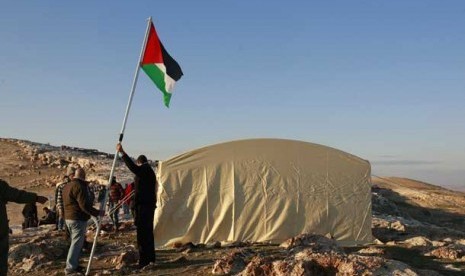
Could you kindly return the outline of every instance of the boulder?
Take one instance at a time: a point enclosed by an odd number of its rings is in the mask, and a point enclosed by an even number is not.
[[[391,260],[387,260],[384,264],[384,265],[373,271],[372,275],[375,276],[416,276],[418,275],[411,267],[406,264],[399,261]]]
[[[38,255],[42,253],[42,249],[37,245],[33,243],[25,243],[23,244],[19,244],[11,246],[9,250],[8,258],[8,262],[15,264],[19,263],[23,261],[23,259],[29,259],[35,255]]]
[[[241,249],[236,249],[238,250],[233,250],[224,255],[219,259],[215,263],[212,270],[212,274],[218,275],[235,274],[241,272],[245,268],[247,263],[245,260],[251,256],[251,252],[249,250]]]
[[[411,238],[404,241],[404,243],[414,247],[428,247],[432,246],[432,241],[422,236],[417,236],[412,238]]]
[[[450,245],[437,248],[425,254],[427,256],[433,256],[440,259],[459,260],[463,259],[464,261],[465,259],[465,246],[460,245],[450,244]]]
[[[313,251],[307,249],[296,254],[294,259],[297,261],[303,261],[306,265],[312,264],[307,268],[313,269],[307,272],[311,274],[313,270],[317,268],[321,270],[326,274],[331,274],[336,273],[339,275],[367,275],[372,271],[380,267],[384,264],[384,259],[379,257],[352,255],[354,254],[347,255],[340,253],[329,252],[321,253],[311,252]]]
[[[139,258],[139,253],[133,250],[129,250],[125,252],[124,252],[115,258],[113,259],[112,264],[114,264],[116,269],[119,270],[120,270],[128,266],[129,265],[135,264],[138,260]]]
[[[400,232],[404,232],[406,231],[406,227],[400,220],[396,220],[398,221],[395,221],[391,223],[390,222],[389,228],[396,230]]]
[[[302,234],[287,240],[280,244],[280,247],[284,248],[289,250],[296,247],[300,247],[311,248],[315,251],[320,252],[328,252],[332,251],[337,252],[342,252],[342,250],[335,241],[326,237],[321,235],[311,234]]]

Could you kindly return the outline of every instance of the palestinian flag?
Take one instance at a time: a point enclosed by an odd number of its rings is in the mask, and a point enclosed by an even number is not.
[[[181,77],[183,73],[179,65],[168,53],[159,39],[153,24],[151,23],[150,29],[143,58],[141,64],[142,68],[160,90],[163,93],[165,106],[169,107],[171,97],[175,84]]]

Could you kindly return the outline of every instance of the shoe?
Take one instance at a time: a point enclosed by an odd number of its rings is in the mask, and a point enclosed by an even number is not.
[[[70,269],[65,269],[65,275],[84,275],[84,271],[78,271],[79,268],[78,266],[78,269],[74,270]]]
[[[86,271],[86,268],[82,266],[78,266],[79,267],[75,270],[78,272],[83,273]]]
[[[148,263],[141,263],[143,264],[138,264],[137,267],[139,269],[141,269],[150,264]]]

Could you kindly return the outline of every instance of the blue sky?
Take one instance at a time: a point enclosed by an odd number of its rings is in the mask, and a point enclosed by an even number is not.
[[[441,185],[465,186],[465,108],[465,1],[422,1],[96,1],[1,1],[0,17],[0,136],[93,148],[112,152],[117,139],[146,25],[146,18],[152,16],[161,39],[169,52],[181,65],[185,74],[178,84],[169,110],[163,106],[161,94],[145,75],[141,72],[123,144],[131,154],[145,153],[152,158],[163,159],[197,147],[229,140],[260,137],[290,138],[328,145],[370,160],[374,174],[411,177]]]

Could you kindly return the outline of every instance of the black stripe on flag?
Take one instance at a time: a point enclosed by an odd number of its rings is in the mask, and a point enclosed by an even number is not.
[[[163,57],[164,64],[166,68],[166,72],[173,80],[178,81],[181,77],[183,74],[182,70],[179,64],[170,56],[161,42],[160,43],[161,49]]]

